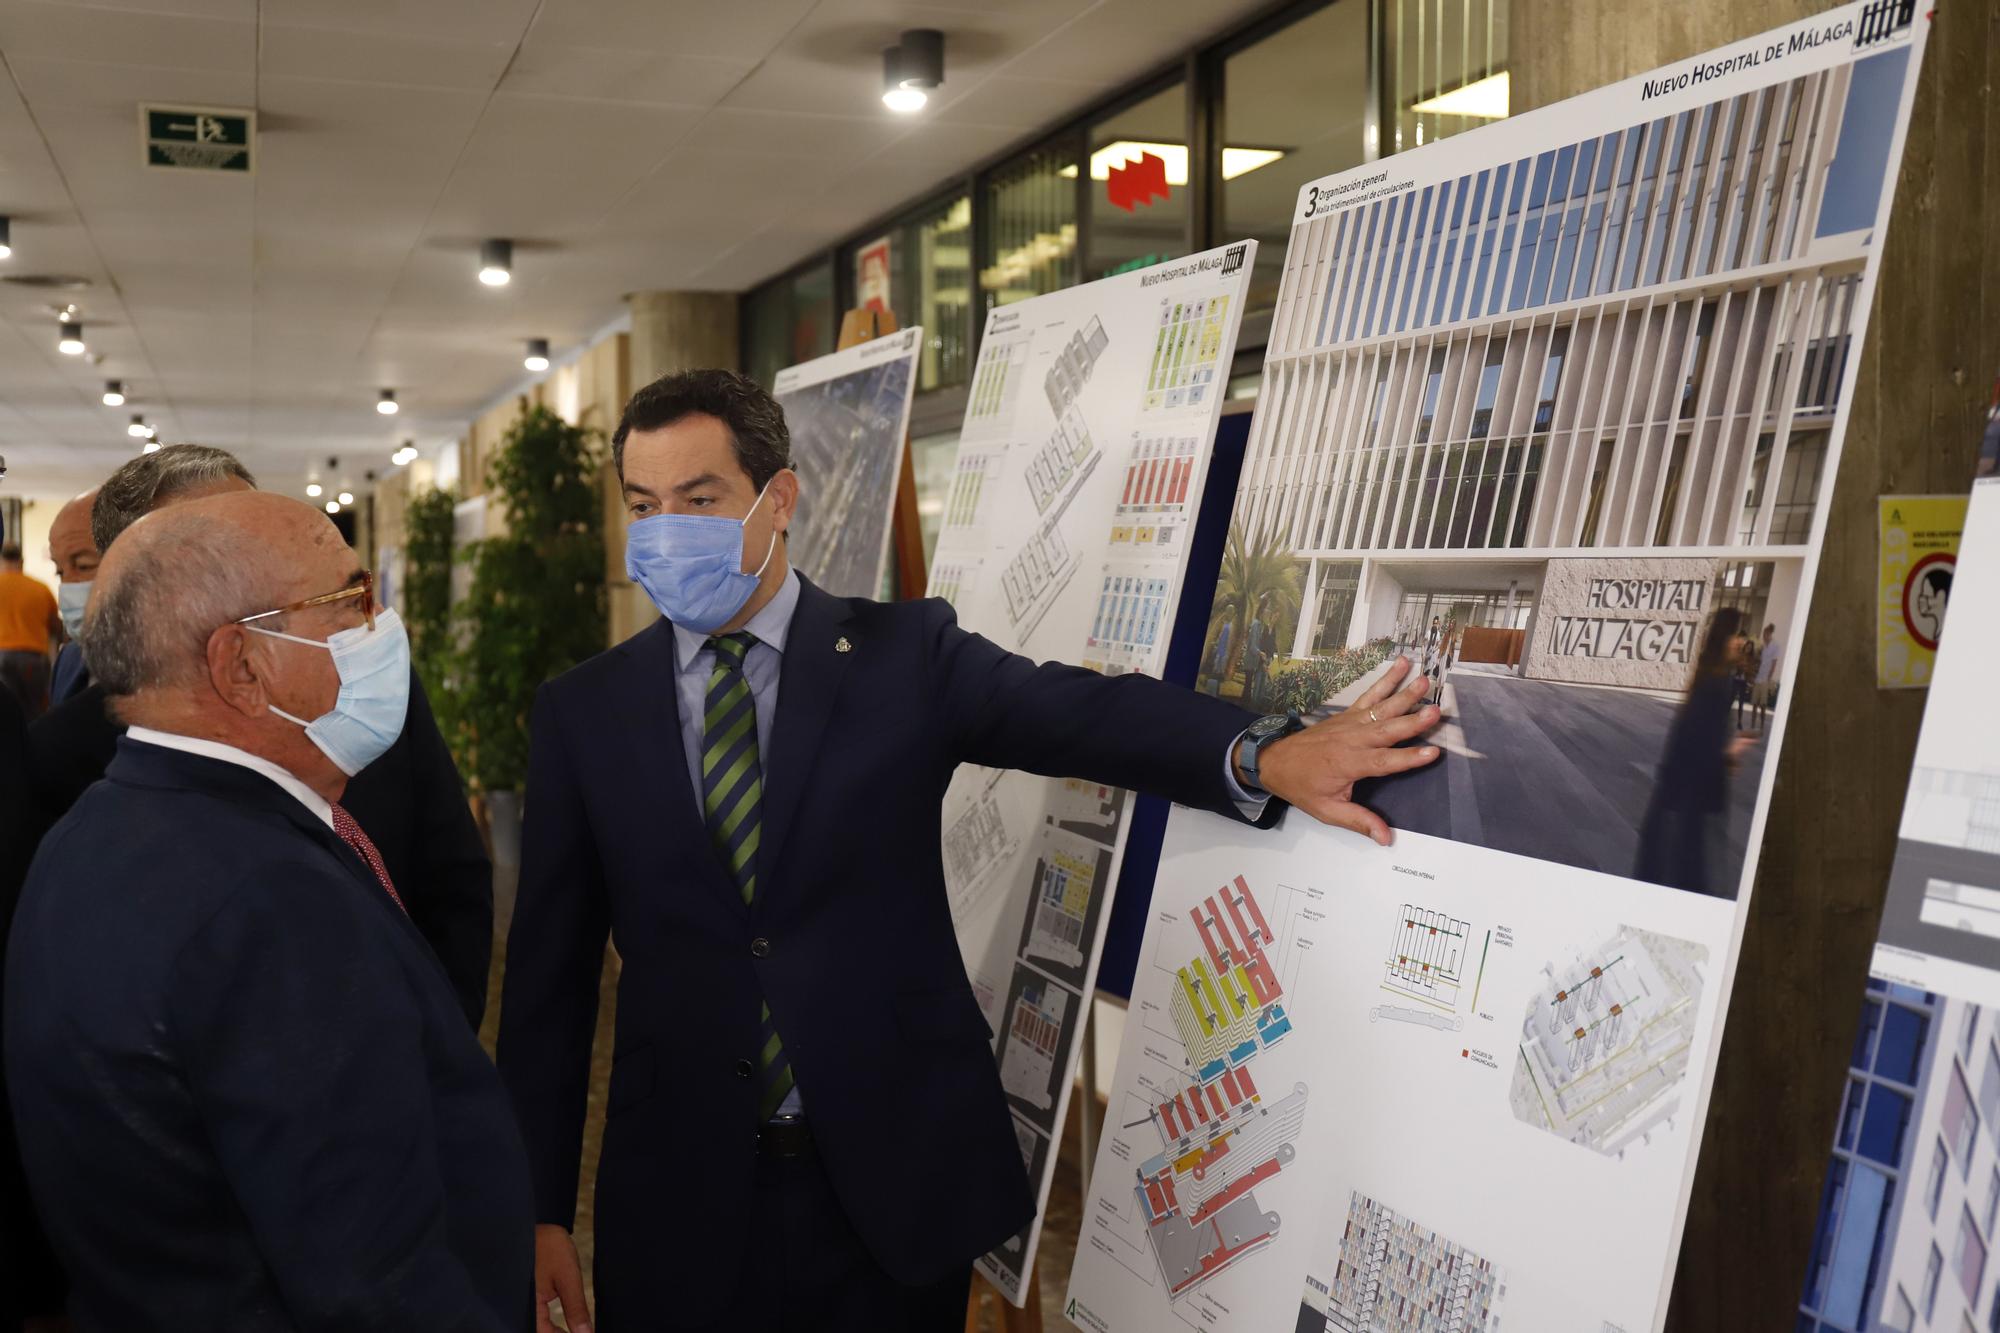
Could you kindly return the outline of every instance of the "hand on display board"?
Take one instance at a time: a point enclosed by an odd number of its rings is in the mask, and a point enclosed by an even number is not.
[[[1441,720],[1440,708],[1422,703],[1430,684],[1428,676],[1412,673],[1409,659],[1400,657],[1346,710],[1269,745],[1259,761],[1261,787],[1322,822],[1361,833],[1385,847],[1392,842],[1392,830],[1382,817],[1353,801],[1354,787],[1359,780],[1414,769],[1436,761],[1441,751],[1434,745],[1397,749],[1401,742],[1430,732]]]
[[[590,1333],[590,1312],[585,1299],[581,1267],[573,1238],[567,1229],[550,1223],[536,1226],[535,1276],[537,1333],[555,1333],[556,1327],[551,1320],[550,1304],[559,1300],[565,1323],[571,1333]]]

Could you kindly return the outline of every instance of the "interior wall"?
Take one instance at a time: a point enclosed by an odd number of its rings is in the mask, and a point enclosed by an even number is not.
[[[2000,348],[2000,193],[2000,131],[1991,90],[2000,78],[2000,0],[1967,0],[1938,7],[1917,98],[1799,665],[1792,717],[1779,767],[1667,1327],[1678,1332],[1791,1328],[1924,698],[1923,691],[1877,691],[1872,680],[1877,494],[1966,491]],[[1515,110],[1524,111],[1822,11],[1825,4],[1770,0],[1751,6],[1717,0],[1651,6],[1628,0],[1512,0]]]

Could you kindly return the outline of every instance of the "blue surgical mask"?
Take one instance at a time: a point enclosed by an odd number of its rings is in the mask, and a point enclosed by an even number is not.
[[[91,586],[91,582],[62,582],[57,589],[59,614],[66,633],[73,640],[79,639]]]
[[[754,573],[742,570],[744,525],[764,498],[768,483],[742,521],[709,515],[661,514],[640,519],[627,528],[626,572],[669,621],[700,634],[714,633],[735,618],[754,595],[777,544],[775,529],[763,562]]]
[[[377,613],[372,631],[364,626],[341,631],[322,641],[246,626],[257,633],[331,651],[341,684],[332,710],[309,722],[272,706],[272,713],[305,728],[307,737],[344,773],[352,778],[387,751],[401,735],[409,700],[410,656],[406,629],[394,609]]]

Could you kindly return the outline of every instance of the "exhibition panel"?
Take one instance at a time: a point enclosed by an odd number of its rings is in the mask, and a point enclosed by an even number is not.
[[[930,576],[929,594],[950,600],[964,626],[1037,660],[1064,660],[1108,674],[1160,674],[1256,246],[1242,243],[997,308],[989,315]],[[1052,1180],[1126,831],[1130,793],[1093,783],[966,766],[958,769],[946,798],[943,823],[945,874],[965,965],[990,1027],[1025,1164],[1043,1203]],[[980,1261],[980,1267],[1017,1305],[1029,1295],[1040,1215],[1021,1234]]]
[[[1361,796],[1398,830],[1391,848],[1292,817],[1275,837],[1179,808],[1172,815],[1070,1289],[1071,1319],[1098,1331],[1172,1327],[1403,1332],[1435,1327],[1595,1332],[1660,1328],[1810,594],[1928,22],[1909,4],[1854,4],[1510,121],[1307,185],[1300,194],[1199,687],[1259,710],[1338,717],[1397,655],[1412,658],[1442,710],[1437,765],[1364,786]]]
[[[803,482],[796,516],[787,535],[792,563],[807,579],[836,596],[876,597],[882,589],[890,555],[893,511],[905,455],[904,445],[923,330],[916,326],[783,370],[776,377],[774,395],[783,409],[791,439],[794,467]]]

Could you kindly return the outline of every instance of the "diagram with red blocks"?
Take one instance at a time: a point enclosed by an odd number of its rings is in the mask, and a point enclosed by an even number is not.
[[[1438,911],[1405,902],[1396,917],[1380,987],[1395,1000],[1372,1009],[1369,1017],[1457,1032],[1465,1025],[1459,1010],[1466,988],[1470,951],[1478,953],[1478,971],[1474,979],[1473,1000],[1483,976],[1485,955],[1491,936],[1483,942],[1475,941],[1471,924]]]
[[[1255,1057],[1290,1032],[1282,985],[1266,951],[1276,939],[1247,881],[1240,875],[1189,912],[1201,950],[1177,972],[1169,1011],[1185,1045],[1192,1082],[1153,1104],[1148,1117],[1162,1138],[1162,1150],[1139,1165],[1135,1188],[1152,1249],[1171,1299],[1177,1300],[1270,1242],[1278,1232],[1280,1216],[1257,1205],[1255,1187],[1291,1166],[1307,1103],[1307,1086],[1298,1083],[1269,1097],[1255,1078]]]

